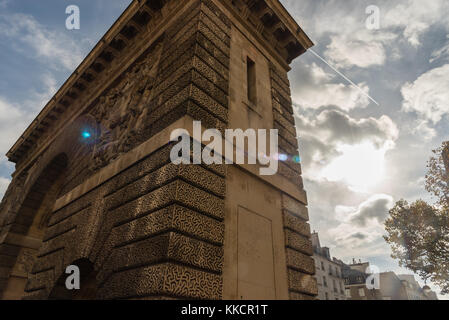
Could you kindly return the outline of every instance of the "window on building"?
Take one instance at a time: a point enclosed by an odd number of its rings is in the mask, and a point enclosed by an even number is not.
[[[345,289],[345,296],[349,298],[351,297],[351,293],[350,289]]]
[[[360,297],[365,297],[365,292],[363,288],[359,288],[358,292]]]
[[[253,104],[257,104],[256,87],[256,66],[254,61],[252,61],[248,56],[247,61],[247,89],[248,101]]]
[[[326,291],[325,293],[325,299],[328,300],[329,300],[329,295]]]
[[[327,280],[325,276],[323,276],[323,285],[327,287]]]
[[[321,261],[321,268],[324,272],[325,270],[324,263]]]

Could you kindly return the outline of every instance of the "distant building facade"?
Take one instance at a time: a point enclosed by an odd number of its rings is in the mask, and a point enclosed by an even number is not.
[[[345,284],[345,295],[347,300],[438,300],[436,293],[431,291],[429,287],[422,288],[412,275],[397,275],[393,272],[383,272],[378,274],[379,284],[379,288],[369,288],[367,285],[367,280],[370,275],[367,271],[370,265],[369,262],[361,262],[357,263],[353,259],[353,263],[348,265],[341,261],[337,261],[340,265]]]
[[[318,234],[315,231],[312,235],[312,243],[314,251],[313,258],[315,262],[317,283],[318,285],[318,300],[346,300],[345,293],[345,286],[342,274],[341,265],[337,259],[332,259],[330,255],[330,250],[326,247],[321,247]]]
[[[380,274],[380,287],[379,292],[381,300],[409,300],[405,288],[402,283],[400,278],[393,272],[384,272]]]
[[[421,287],[419,283],[415,279],[414,275],[398,275],[398,277],[401,281],[406,293],[408,300],[438,300],[437,294],[431,290],[428,286]]]
[[[355,260],[351,265],[344,264],[341,260],[340,263],[342,271],[342,275],[344,279],[345,287],[345,296],[347,300],[380,300],[380,295],[378,291],[369,289],[366,285],[366,281],[369,275],[365,271],[369,266],[369,262],[361,263],[355,263]]]

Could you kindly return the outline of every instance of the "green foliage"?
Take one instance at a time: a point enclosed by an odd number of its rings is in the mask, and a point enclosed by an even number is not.
[[[428,173],[426,177],[426,190],[436,198],[436,205],[430,205],[421,199],[411,204],[404,200],[399,200],[389,212],[390,216],[385,223],[385,227],[387,234],[384,238],[390,245],[392,249],[392,257],[399,260],[400,266],[405,267],[420,275],[422,279],[430,280],[441,288],[443,294],[449,293],[449,185],[448,180],[449,168],[449,143],[445,143],[438,149],[433,151],[435,156],[431,158],[428,164]]]

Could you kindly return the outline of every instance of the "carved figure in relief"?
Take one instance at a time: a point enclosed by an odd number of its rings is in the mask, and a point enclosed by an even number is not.
[[[151,58],[135,65],[132,70],[126,73],[118,85],[102,96],[92,113],[100,127],[100,131],[97,143],[94,149],[91,170],[96,170],[103,167],[116,158],[121,154],[128,152],[138,141],[145,111],[144,105],[150,98],[156,71],[158,54],[153,54]]]

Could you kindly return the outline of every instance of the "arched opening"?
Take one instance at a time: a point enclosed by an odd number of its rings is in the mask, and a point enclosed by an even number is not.
[[[68,157],[64,154],[60,154],[54,158],[44,169],[34,183],[27,194],[15,218],[10,225],[9,237],[12,245],[17,248],[16,253],[15,262],[11,268],[9,278],[2,297],[4,299],[13,300],[20,299],[24,296],[24,291],[28,276],[36,259],[37,252],[42,242],[48,222],[50,218],[54,204],[59,195],[64,178],[64,173],[68,164]]]
[[[80,271],[80,290],[68,290],[65,283],[67,278],[70,275],[64,273],[60,276],[49,296],[49,300],[95,300],[97,297],[97,293],[98,287],[96,277],[98,272],[95,272],[93,264],[87,259],[81,259],[72,263],[72,265],[77,266]]]

